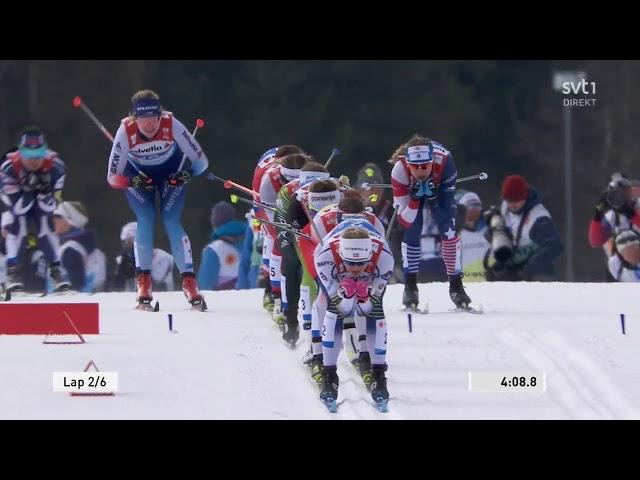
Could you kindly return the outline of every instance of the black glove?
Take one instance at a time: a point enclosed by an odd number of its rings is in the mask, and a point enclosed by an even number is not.
[[[136,189],[153,190],[155,186],[152,179],[143,173],[139,173],[139,174],[131,178],[131,186]]]
[[[53,190],[53,186],[51,182],[51,175],[47,173],[28,172],[26,176],[21,180],[20,184],[23,191],[28,192],[42,193],[45,194],[49,193]]]
[[[186,170],[181,170],[169,176],[169,179],[167,180],[167,184],[172,187],[179,187],[185,184],[190,180],[192,176],[190,172]]]
[[[598,221],[602,220],[604,215],[610,208],[609,204],[607,200],[607,196],[608,190],[601,191],[601,193],[597,201],[596,208],[595,206],[594,220]]]

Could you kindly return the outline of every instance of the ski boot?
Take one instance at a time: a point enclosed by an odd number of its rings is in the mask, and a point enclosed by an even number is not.
[[[317,383],[320,388],[322,388],[322,381],[323,377],[322,373],[323,363],[323,354],[317,354],[312,357],[312,359],[309,364],[310,374],[311,378]]]
[[[193,272],[185,272],[181,274],[182,278],[182,288],[186,298],[193,308],[204,312],[207,308],[206,302],[200,293],[198,289],[197,281]]]
[[[136,275],[137,295],[137,300],[138,304],[136,308],[142,310],[157,311],[158,305],[157,301],[155,309],[151,304],[153,299],[152,292],[152,280],[150,271],[138,271]]]
[[[55,262],[50,265],[49,272],[49,276],[52,282],[52,288],[54,293],[59,292],[70,290],[71,284],[66,278],[63,270],[60,265],[60,262]]]
[[[413,309],[418,308],[419,302],[419,292],[417,284],[417,273],[406,273],[405,276],[405,286],[403,294],[403,304],[406,308]]]
[[[282,310],[282,304],[280,296],[274,296],[274,305],[272,313],[272,318],[274,322],[283,333],[285,329],[284,325],[286,322],[286,318]]]
[[[271,282],[267,279],[264,291],[263,300],[263,308],[268,312],[272,314],[274,309],[274,297],[271,290]]]
[[[468,308],[471,301],[470,297],[466,293],[462,284],[462,275],[453,275],[449,277],[450,283],[449,289],[450,297],[453,302],[457,308]]]
[[[20,291],[24,291],[24,285],[20,277],[20,271],[18,265],[7,266],[6,277],[6,281],[5,288],[8,293]]]
[[[388,369],[386,364],[381,365],[372,365],[372,371],[373,381],[371,384],[371,395],[374,401],[378,402],[379,399],[388,400],[389,396],[389,393],[387,389],[387,381],[385,375],[385,371]]]
[[[296,343],[299,338],[299,324],[298,319],[297,310],[286,310],[285,313],[286,322],[284,325],[284,331],[282,335],[283,340],[292,348],[295,348]]]
[[[359,356],[358,367],[361,377],[367,389],[370,391],[374,380],[370,356],[369,352],[360,352]]]
[[[325,402],[329,399],[337,400],[338,396],[338,392],[339,380],[337,373],[337,366],[322,366],[322,389],[320,394],[320,398]]]

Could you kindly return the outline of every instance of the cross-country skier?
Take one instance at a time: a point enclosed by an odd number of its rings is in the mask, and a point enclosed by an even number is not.
[[[387,369],[386,359],[387,327],[383,306],[383,298],[386,286],[393,273],[394,262],[393,255],[385,246],[385,241],[367,221],[362,221],[361,227],[338,228],[317,247],[314,256],[315,267],[322,292],[317,301],[326,303],[326,311],[324,315],[322,341],[323,351],[322,389],[320,396],[322,400],[337,399],[339,380],[337,373],[337,361],[342,342],[343,319],[354,314],[366,316],[368,346],[372,367],[373,381],[370,386],[372,398],[376,401],[389,399],[385,373]]]
[[[423,210],[428,209],[437,223],[442,242],[442,255],[449,281],[449,291],[451,299],[457,307],[468,307],[471,302],[463,287],[459,239],[455,229],[456,203],[454,198],[457,175],[457,169],[450,152],[442,145],[424,136],[414,135],[408,142],[400,146],[392,156],[390,162],[395,164],[392,170],[392,179],[394,203],[398,211],[398,221],[405,229],[402,250],[405,284],[403,303],[407,308],[417,308],[419,300],[417,277],[421,252],[420,238],[423,221]]]
[[[3,226],[8,233],[6,238],[7,262],[7,271],[6,290],[11,291],[23,290],[24,286],[19,275],[19,257],[25,249],[25,240],[28,230],[28,222],[32,221],[37,225],[38,249],[43,252],[49,267],[49,275],[54,291],[66,290],[70,286],[60,266],[59,247],[59,240],[53,231],[53,213],[60,198],[65,179],[65,166],[56,152],[49,149],[45,141],[43,132],[37,127],[28,127],[21,133],[17,149],[6,154],[0,167],[0,184],[2,200],[12,215],[12,223]]]
[[[160,195],[161,218],[171,245],[171,252],[182,278],[182,289],[189,303],[200,310],[207,307],[199,291],[194,271],[191,243],[181,223],[181,214],[185,203],[186,185],[192,177],[202,174],[208,166],[209,162],[201,147],[185,126],[171,112],[163,110],[158,94],[150,90],[140,90],[132,96],[132,114],[123,119],[114,139],[108,166],[107,181],[114,188],[126,189],[126,197],[137,218],[136,253],[138,308],[148,309],[153,298],[152,289],[151,267],[153,251],[153,233],[156,214],[155,201],[156,193]],[[186,162],[181,160],[186,154]]]

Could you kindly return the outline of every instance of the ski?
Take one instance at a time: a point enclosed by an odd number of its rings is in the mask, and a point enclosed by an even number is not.
[[[159,310],[159,303],[157,300],[154,306],[150,302],[146,302],[142,301],[144,302],[139,302],[137,306],[135,308],[138,310],[153,312],[158,312]]]
[[[409,313],[413,314],[424,315],[429,313],[429,304],[425,302],[425,305],[423,309],[421,309],[417,306],[412,304],[411,306],[403,308],[404,309],[399,310],[404,313]]]
[[[459,313],[460,313],[483,314],[484,312],[482,306],[479,307],[479,309],[469,306],[465,306],[467,307],[458,307],[454,309],[450,310],[450,312]]]
[[[207,311],[207,305],[204,299],[200,300],[194,300],[194,303],[190,303],[191,307],[191,310],[196,311],[204,312]]]

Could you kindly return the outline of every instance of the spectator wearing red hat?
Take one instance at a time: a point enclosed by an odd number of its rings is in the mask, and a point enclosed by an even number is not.
[[[555,270],[552,262],[563,252],[563,245],[549,211],[541,203],[536,189],[530,186],[524,177],[517,175],[509,175],[504,180],[502,186],[502,196],[503,200],[500,211],[506,226],[511,233],[513,252],[510,258],[504,262],[497,262],[490,266],[487,272],[487,281],[503,280],[550,281],[555,279]],[[492,230],[487,233],[491,239]]]

